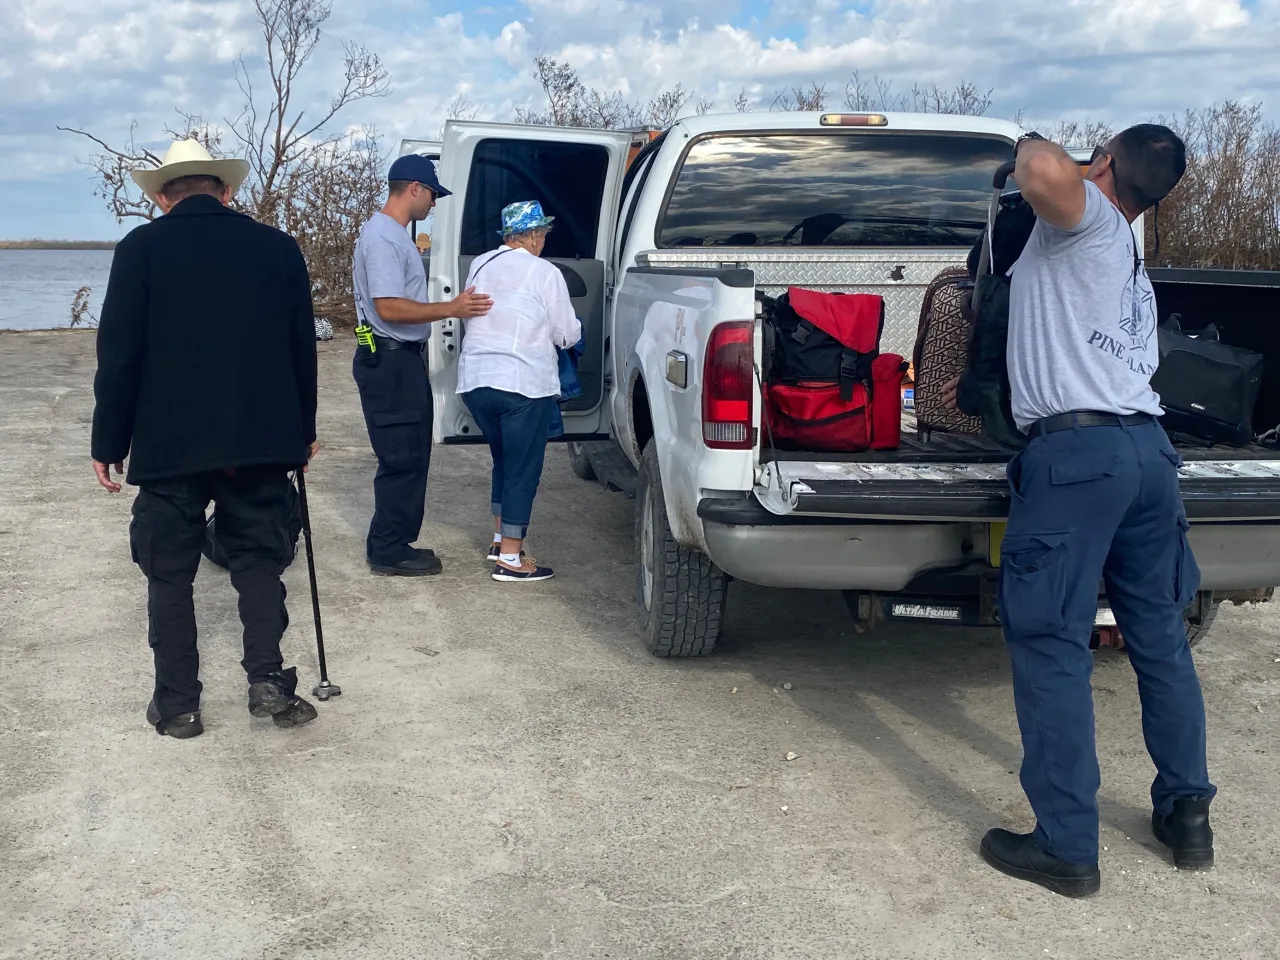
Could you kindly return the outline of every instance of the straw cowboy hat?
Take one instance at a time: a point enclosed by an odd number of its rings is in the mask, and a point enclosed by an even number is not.
[[[192,138],[172,143],[163,158],[160,167],[134,170],[132,176],[135,182],[152,202],[157,202],[157,195],[166,183],[180,177],[201,175],[215,177],[231,188],[233,195],[248,177],[249,163],[240,159],[213,159],[202,144]]]

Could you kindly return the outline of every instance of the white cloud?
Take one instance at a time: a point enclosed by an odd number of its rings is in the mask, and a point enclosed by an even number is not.
[[[949,85],[964,77],[994,90],[995,113],[1007,116],[1023,108],[1036,121],[1089,116],[1123,124],[1231,97],[1280,106],[1280,0],[1076,0],[1065,4],[1012,0],[997,9],[976,0],[784,0],[743,4],[735,0],[525,0],[457,13],[462,1],[336,0],[327,38],[310,67],[298,95],[318,111],[340,77],[341,40],[363,41],[384,57],[394,84],[390,97],[356,105],[342,119],[349,124],[373,122],[389,137],[434,135],[453,96],[462,90],[491,119],[509,120],[516,105],[539,103],[529,61],[538,51],[572,61],[589,83],[643,100],[678,82],[728,109],[741,88],[766,108],[776,91],[813,80],[827,83],[838,104],[851,72],[878,73],[903,90],[916,81]],[[66,177],[83,145],[53,129],[59,124],[82,125],[118,137],[135,118],[145,138],[158,139],[175,106],[216,117],[235,115],[239,101],[231,64],[242,51],[254,57],[259,42],[250,0],[7,0],[0,9],[0,205],[9,191],[58,191],[62,205],[74,189],[97,235],[118,232],[102,214],[88,187]],[[0,235],[41,234],[40,223],[5,220]]]

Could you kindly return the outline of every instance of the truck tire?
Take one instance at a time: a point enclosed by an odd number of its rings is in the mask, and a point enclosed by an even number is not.
[[[584,444],[580,442],[570,442],[566,444],[569,460],[573,473],[581,479],[595,482],[598,478],[586,454]]]
[[[674,538],[668,521],[655,444],[650,440],[642,456],[637,483],[636,528],[637,607],[640,630],[646,648],[658,657],[696,657],[711,654],[722,627],[727,589],[727,577],[704,553],[680,545]]]
[[[1199,623],[1193,622],[1190,618],[1186,618],[1187,639],[1189,646],[1194,647],[1202,641],[1211,629],[1220,607],[1222,601],[1209,601],[1204,604],[1203,613]]]
[[[1188,645],[1193,648],[1202,641],[1209,632],[1215,620],[1222,601],[1205,601],[1202,614],[1198,622],[1184,613],[1184,622]],[[1098,649],[1098,631],[1095,630],[1091,636],[1090,649]]]

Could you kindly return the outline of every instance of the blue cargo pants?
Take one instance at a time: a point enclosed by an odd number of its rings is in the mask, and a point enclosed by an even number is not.
[[[1202,694],[1186,636],[1183,613],[1199,589],[1199,571],[1187,540],[1188,527],[1176,473],[1181,461],[1162,428],[1154,421],[1134,426],[1082,426],[1038,436],[1010,462],[1007,473],[1012,495],[1008,526],[1002,543],[998,598],[1000,615],[1012,663],[1015,703],[1024,752],[1020,781],[1038,820],[1034,839],[1049,853],[1068,862],[1092,863],[1098,860],[1099,830],[1097,795],[1100,783],[1090,680],[1093,664],[1089,645],[1102,581],[1137,678],[1145,743],[1157,771],[1150,793],[1155,810],[1167,814],[1177,798],[1214,796],[1207,772],[1205,718]]]

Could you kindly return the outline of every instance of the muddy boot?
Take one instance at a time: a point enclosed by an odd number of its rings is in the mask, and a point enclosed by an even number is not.
[[[199,711],[180,714],[167,720],[163,720],[153,697],[146,708],[146,720],[155,729],[158,734],[170,736],[179,739],[188,739],[201,735],[204,731]]]
[[[266,681],[249,684],[248,709],[252,716],[259,717],[270,716],[277,727],[284,728],[296,727],[315,719],[319,714],[311,703],[291,692],[297,680],[293,667],[279,675],[281,683]]]

